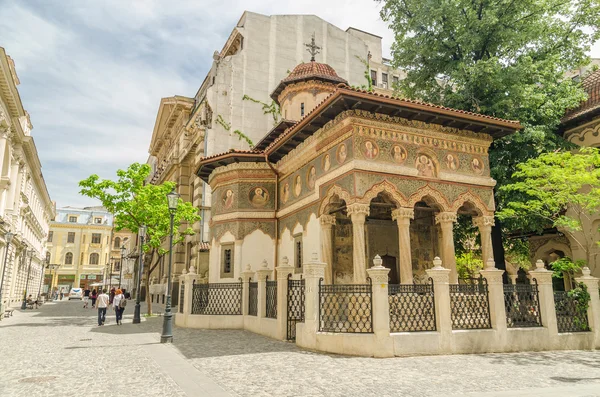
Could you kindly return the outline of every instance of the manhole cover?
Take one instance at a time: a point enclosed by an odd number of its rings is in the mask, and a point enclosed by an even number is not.
[[[24,378],[19,380],[20,383],[43,383],[52,381],[58,378],[57,376],[38,376],[36,377],[32,377]]]

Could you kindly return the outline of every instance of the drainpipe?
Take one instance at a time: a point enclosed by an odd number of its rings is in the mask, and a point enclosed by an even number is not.
[[[274,196],[275,204],[274,206],[275,210],[274,214],[275,226],[275,237],[274,260],[274,266],[273,275],[274,273],[273,279],[277,281],[277,276],[275,268],[277,264],[278,252],[279,238],[278,227],[279,223],[277,215],[278,207],[278,196],[279,190],[278,186],[279,180],[279,174],[278,172],[269,161],[267,153],[265,153],[265,160],[268,165],[275,174],[276,178],[275,183],[275,189]]]

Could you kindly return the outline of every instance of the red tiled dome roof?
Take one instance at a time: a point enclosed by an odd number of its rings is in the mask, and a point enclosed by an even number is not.
[[[582,87],[588,96],[587,100],[582,102],[577,108],[569,110],[562,119],[563,123],[587,114],[599,108],[600,108],[600,70],[597,70],[586,77],[582,83]]]
[[[335,70],[330,66],[326,64],[310,61],[310,62],[299,64],[294,69],[288,76],[281,81],[271,95],[272,100],[278,101],[278,97],[287,85],[302,81],[319,80],[331,83],[337,84],[341,83],[348,84],[346,80],[338,76]]]

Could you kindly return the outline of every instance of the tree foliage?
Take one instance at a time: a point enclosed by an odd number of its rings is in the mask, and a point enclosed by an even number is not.
[[[496,214],[503,220],[535,217],[544,221],[546,226],[552,225],[569,236],[570,240],[575,242],[578,248],[585,252],[587,263],[595,263],[594,247],[599,243],[596,239],[597,231],[592,217],[600,211],[600,150],[596,148],[583,148],[578,152],[560,151],[543,154],[518,166],[518,171],[513,175],[514,183],[503,186],[501,190],[510,193],[514,192],[522,196],[524,200],[511,202],[501,211]]]
[[[144,184],[151,170],[148,164],[133,163],[125,170],[117,170],[117,180],[103,179],[95,174],[79,182],[80,194],[92,198],[98,199],[105,208],[114,215],[115,228],[117,231],[125,229],[137,234],[141,225],[146,225],[147,229],[143,249],[146,254],[146,285],[148,291],[149,276],[159,263],[161,258],[170,251],[163,244],[170,235],[170,214],[166,196],[177,185],[173,182],[165,182],[159,185]],[[174,246],[184,240],[186,235],[193,235],[194,233],[190,225],[199,220],[198,210],[190,203],[180,199],[174,216],[173,239]],[[187,227],[179,227],[182,223]]]
[[[491,174],[502,185],[510,182],[517,164],[544,152],[567,146],[565,142],[554,134],[566,109],[576,107],[586,96],[576,82],[563,78],[565,72],[586,63],[588,59],[586,54],[591,44],[600,37],[600,0],[428,0],[380,0],[383,5],[381,15],[395,33],[395,41],[392,46],[393,65],[406,71],[408,76],[398,83],[398,89],[403,96],[487,115],[521,121],[524,130],[494,142],[490,155]],[[508,202],[522,198],[513,192],[505,191],[496,197],[499,209]],[[533,220],[520,219],[527,224]]]

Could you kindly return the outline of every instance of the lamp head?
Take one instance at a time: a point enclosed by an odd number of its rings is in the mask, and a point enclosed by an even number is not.
[[[5,235],[5,240],[7,244],[10,244],[14,236],[15,236],[13,232],[8,231]]]
[[[139,227],[139,231],[138,232],[141,238],[145,238],[147,229],[147,226],[144,224]]]
[[[175,187],[174,187],[172,191],[166,195],[168,203],[169,211],[174,212],[177,208],[178,202],[180,195],[176,192]]]

